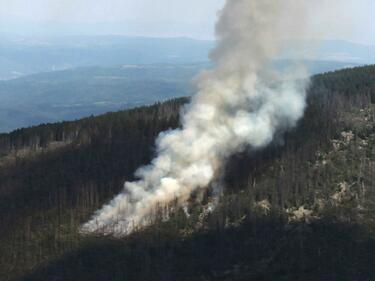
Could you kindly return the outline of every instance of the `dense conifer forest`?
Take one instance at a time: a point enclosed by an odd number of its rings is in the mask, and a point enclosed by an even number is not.
[[[197,203],[193,195],[190,201],[189,215],[177,208],[171,213],[169,221],[163,221],[157,210],[154,216],[154,225],[122,239],[107,237],[81,235],[78,229],[95,211],[122,189],[124,181],[132,179],[134,171],[141,165],[148,163],[154,155],[154,142],[159,132],[179,127],[179,110],[189,99],[184,98],[130,110],[112,113],[71,122],[41,125],[0,135],[0,281],[49,281],[196,280],[302,280],[307,281],[326,280],[369,281],[375,280],[375,66],[367,66],[313,76],[308,92],[308,104],[305,116],[293,130],[276,137],[271,146],[259,151],[248,150],[231,158],[222,172],[223,191],[218,206],[211,212],[208,207],[211,202],[210,192],[205,193],[203,203]]]

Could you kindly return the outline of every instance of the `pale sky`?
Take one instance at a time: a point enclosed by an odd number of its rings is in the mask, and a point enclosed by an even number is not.
[[[204,39],[213,39],[213,30],[218,11],[226,0],[0,0],[0,32],[31,34],[47,33],[58,34],[62,33],[77,34],[115,34],[147,36],[185,36]],[[371,44],[375,44],[375,0],[323,0],[330,4],[315,11],[313,25],[318,29],[324,31],[329,39],[342,39]]]

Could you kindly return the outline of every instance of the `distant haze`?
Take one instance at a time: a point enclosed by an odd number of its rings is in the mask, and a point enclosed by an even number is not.
[[[193,0],[187,1],[165,0],[97,0],[93,1],[87,0],[57,0],[53,1],[47,0],[0,0],[0,32],[34,35],[46,34],[50,35],[69,34],[116,34],[136,36],[145,36],[168,37],[183,36],[204,39],[213,39],[213,29],[215,20],[217,16],[217,12],[223,4],[224,0]],[[315,17],[311,19],[305,19],[311,26],[311,30],[325,30],[326,34],[311,33],[313,38],[340,39],[375,45],[375,26],[372,13],[375,9],[375,0],[325,0],[325,4],[321,5]]]
[[[215,19],[218,9],[223,5],[223,0],[192,0],[188,1],[162,0],[155,1],[151,0],[97,0],[93,1],[87,0],[35,0],[31,1],[25,0],[0,0],[0,28],[1,32],[18,33],[46,33],[51,34],[55,32],[69,34],[89,34],[93,35],[104,34],[118,34],[136,36],[142,36],[169,37],[182,36],[200,38],[212,38]]]

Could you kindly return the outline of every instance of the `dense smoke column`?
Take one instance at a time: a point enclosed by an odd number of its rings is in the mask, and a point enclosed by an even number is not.
[[[277,54],[282,38],[282,28],[286,13],[291,13],[288,17],[299,16],[305,11],[296,7],[297,0],[228,0],[220,15],[216,30],[218,44],[210,56],[215,66],[213,70],[202,73],[197,82],[198,92],[193,98],[191,104],[186,107],[182,116],[182,129],[161,133],[156,142],[158,155],[150,165],[140,168],[136,173],[139,181],[125,183],[125,190],[95,214],[91,220],[82,227],[83,232],[111,233],[118,236],[129,234],[135,229],[149,224],[148,218],[158,205],[167,205],[176,199],[179,205],[185,204],[193,191],[206,188],[215,178],[228,157],[250,146],[255,149],[268,145],[272,140],[275,133],[290,128],[302,117],[305,106],[305,90],[301,83],[297,84],[291,79],[283,79],[267,62]]]

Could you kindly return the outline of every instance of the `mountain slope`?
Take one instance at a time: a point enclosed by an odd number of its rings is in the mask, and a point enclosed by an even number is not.
[[[370,66],[314,76],[310,87],[307,112],[297,128],[276,140],[272,146],[262,151],[249,151],[232,157],[228,162],[223,179],[225,190],[217,207],[213,212],[209,212],[210,192],[203,194],[203,204],[197,203],[192,195],[188,218],[180,208],[170,214],[170,220],[166,223],[155,213],[155,226],[124,239],[115,239],[108,237],[87,237],[79,235],[78,228],[93,212],[121,189],[124,180],[129,180],[137,167],[148,162],[153,155],[152,146],[157,133],[166,129],[178,127],[178,109],[186,100],[174,100],[163,104],[74,121],[41,126],[20,130],[0,136],[0,167],[0,270],[1,280],[228,280],[372,280],[375,257],[375,163],[375,106],[375,66]]]

